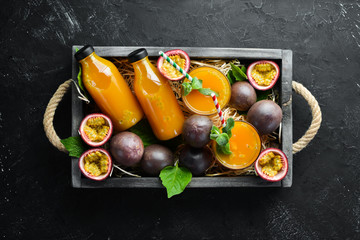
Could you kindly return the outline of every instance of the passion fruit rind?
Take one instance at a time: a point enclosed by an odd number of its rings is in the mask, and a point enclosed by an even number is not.
[[[97,177],[103,174],[107,173],[109,166],[109,162],[108,158],[105,154],[100,151],[93,151],[84,157],[84,169],[91,175]]]
[[[270,89],[274,86],[278,79],[280,74],[280,68],[275,62],[267,60],[260,60],[249,65],[247,69],[247,76],[249,81],[253,86],[255,89],[264,91]]]
[[[96,147],[102,145],[109,139],[112,132],[112,124],[110,118],[102,114],[97,113],[95,114],[91,114],[84,118],[84,119],[81,124],[79,131],[80,134],[83,139],[88,145]]]
[[[258,175],[265,180],[273,182],[279,181],[283,179],[287,174],[288,170],[288,161],[286,155],[279,149],[273,148],[269,148],[264,150],[263,150],[260,154],[256,162],[255,163],[255,169]]]
[[[79,167],[84,176],[90,179],[98,181],[101,181],[105,179],[109,176],[112,169],[112,160],[110,155],[105,149],[101,148],[95,148],[87,151],[83,153],[79,159]]]
[[[166,78],[172,81],[178,81],[184,78],[184,76],[162,57],[159,57],[159,58],[157,62],[157,67],[160,73]],[[187,53],[184,51],[180,49],[176,49],[165,52],[166,55],[178,65],[186,72],[188,72],[190,68],[190,59]]]

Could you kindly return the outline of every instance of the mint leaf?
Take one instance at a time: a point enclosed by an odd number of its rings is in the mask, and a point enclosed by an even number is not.
[[[215,140],[216,140],[216,139],[221,133],[218,127],[217,127],[213,125],[211,131],[210,135],[210,139]]]
[[[77,76],[78,84],[81,90],[85,93],[85,89],[82,81],[82,69],[80,64],[79,66],[79,71]]]
[[[215,97],[219,97],[219,94],[216,92],[208,88],[202,88],[197,90],[202,94],[207,96],[211,96],[212,92],[213,93],[217,96]]]
[[[87,149],[82,140],[80,136],[75,136],[77,137],[71,137],[64,139],[59,140],[61,141],[61,142],[69,152],[69,156],[76,157],[80,158],[79,157],[83,154],[82,153],[86,151]]]
[[[236,80],[232,72],[232,70],[229,70],[227,74],[227,77],[231,85],[235,83],[236,81]]]
[[[183,167],[179,167],[177,162],[175,166],[170,166],[166,167],[161,171],[159,176],[161,180],[163,185],[167,190],[167,194],[168,198],[170,198],[175,195],[182,193],[186,187],[190,182],[192,178],[192,174],[187,168]]]
[[[202,87],[202,85],[203,81],[198,79],[197,77],[194,77],[192,81],[191,86],[193,90],[196,89],[201,89]]]
[[[153,133],[150,125],[146,119],[143,119],[140,121],[135,125],[129,129],[129,131],[134,133],[140,137],[143,143],[144,147],[154,144],[158,143],[160,141],[155,137],[154,133]]]
[[[224,146],[220,146],[221,151],[225,154],[228,154],[226,155],[232,154],[232,153],[230,149],[230,143],[228,143]]]
[[[229,136],[225,133],[223,133],[219,135],[216,139],[217,144],[221,146],[225,146],[229,141]]]
[[[187,82],[183,82],[182,84],[183,88],[183,96],[187,96],[192,90],[192,88],[191,83]]]
[[[237,66],[231,63],[230,63],[232,70],[232,72],[237,82],[238,81],[243,81],[247,79],[247,77],[246,73],[245,73]]]
[[[226,125],[222,130],[223,133],[227,133],[228,137],[230,138],[232,135],[231,131],[234,126],[235,122],[233,118],[228,118],[226,122]]]

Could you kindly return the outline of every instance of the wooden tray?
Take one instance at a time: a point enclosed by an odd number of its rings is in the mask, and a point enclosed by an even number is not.
[[[275,86],[279,89],[280,95],[280,105],[283,111],[281,145],[282,151],[288,156],[289,168],[287,175],[282,181],[276,182],[268,182],[256,176],[222,177],[194,177],[187,187],[192,188],[208,188],[231,187],[291,187],[292,183],[293,156],[292,155],[292,106],[291,102],[292,94],[292,50],[270,49],[232,48],[212,48],[180,47],[189,54],[190,58],[238,59],[244,64],[248,64],[254,61],[266,59],[275,61],[280,66],[280,76],[278,81]],[[163,187],[159,178],[155,177],[148,177],[136,178],[132,177],[114,178],[109,178],[103,181],[99,182],[88,179],[82,176],[78,166],[78,158],[72,158],[72,186],[75,188],[161,188]],[[84,117],[83,102],[77,98],[78,94],[74,86],[72,88],[72,136],[77,136],[80,123]],[[132,47],[95,46],[95,51],[99,56],[106,57],[126,57],[131,52],[141,47],[140,46]],[[160,50],[177,49],[174,47],[145,47],[150,57],[157,57]],[[73,56],[72,62],[72,78],[76,80],[78,71],[78,63]],[[72,57],[76,51],[76,48],[80,49],[83,46],[73,46],[72,51]]]

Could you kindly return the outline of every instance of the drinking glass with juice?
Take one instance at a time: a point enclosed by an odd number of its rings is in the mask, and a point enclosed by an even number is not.
[[[230,143],[230,150],[233,152],[230,154],[225,154],[220,151],[219,150],[215,141],[213,141],[212,146],[216,159],[224,166],[231,169],[242,169],[250,166],[257,158],[260,152],[261,148],[261,140],[259,135],[256,129],[250,124],[246,122],[242,121],[235,121],[234,129],[233,127],[232,131],[232,135],[229,141]]]
[[[209,88],[215,92],[219,93],[218,102],[221,109],[229,102],[231,95],[231,87],[229,81],[225,75],[215,68],[211,67],[200,67],[193,70],[188,74],[194,78],[195,77],[203,81],[203,88]],[[186,106],[193,112],[197,114],[204,115],[211,115],[216,113],[217,111],[212,100],[211,96],[206,96],[202,94],[196,90],[192,90],[187,96],[183,96],[182,98]],[[189,82],[189,80],[185,78],[184,82]]]
[[[89,45],[85,46],[75,53],[75,58],[78,60],[82,67],[82,80],[85,87],[103,113],[110,117],[114,126],[117,131],[122,131],[127,129],[136,124],[143,116],[143,112],[136,98],[114,64],[107,60],[98,56],[94,51],[93,47]]]
[[[140,103],[155,135],[160,140],[167,140],[175,137],[182,133],[182,129],[184,121],[184,116],[168,81],[161,75],[156,67],[151,64],[148,58],[148,54],[146,50],[142,48],[133,52],[128,55],[129,62],[133,65],[135,74],[134,89],[136,96]]]

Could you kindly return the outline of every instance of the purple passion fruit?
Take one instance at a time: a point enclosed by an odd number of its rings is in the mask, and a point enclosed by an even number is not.
[[[101,148],[94,148],[96,149],[91,149],[82,154],[80,158],[79,159],[79,167],[84,176],[88,177],[87,178],[99,181],[103,180],[108,177],[111,171],[112,167],[112,160],[109,153],[105,150]]]
[[[89,145],[93,147],[97,147],[105,144],[109,139],[111,135],[113,130],[113,126],[111,121],[110,118],[103,114],[97,113],[93,114],[91,114],[85,117],[83,120],[80,125],[79,131],[80,135],[84,141],[85,142]]]
[[[282,118],[282,111],[279,105],[274,102],[270,100],[262,100],[255,103],[249,110],[247,114],[246,120],[254,126],[257,130],[260,135],[265,135],[271,133],[276,130],[279,126],[281,122]]]
[[[210,141],[210,137],[211,129],[213,125],[212,121],[207,117],[205,116],[195,115],[193,115],[188,118],[184,122],[182,135],[186,143],[193,147],[197,148],[201,148],[208,144]]]
[[[151,176],[159,176],[161,170],[167,166],[171,166],[174,165],[174,156],[170,149],[167,148],[161,145],[155,144],[148,146],[144,149],[144,153],[141,162],[141,166],[142,168],[145,172],[146,173]]]
[[[162,57],[159,57],[159,58],[157,62],[157,67],[160,73],[166,78],[173,81],[178,81],[184,78],[183,74],[182,74],[174,67]],[[164,53],[179,66],[186,72],[188,72],[190,67],[190,59],[187,53],[184,51],[180,49],[174,49],[176,50],[171,50]]]
[[[188,145],[186,145],[181,151],[180,153],[179,160],[180,165],[183,166],[187,168],[192,172],[193,176],[201,176],[205,174],[206,170],[210,167],[213,160],[213,156],[212,152],[209,147],[199,148],[194,148]]]
[[[248,67],[247,72],[247,76],[249,80],[249,81],[254,87],[255,88],[259,90],[267,90],[272,88],[275,84],[278,79],[280,71],[279,67],[275,62],[266,60],[262,60],[253,63]]]
[[[237,82],[232,85],[231,90],[231,94],[230,105],[231,105],[235,108],[240,111],[246,111],[256,102],[257,96],[255,90],[248,82],[242,81],[241,82]]]
[[[133,133],[125,131],[117,134],[111,139],[110,144],[110,151],[116,163],[120,165],[128,167],[133,166],[140,162],[144,152],[144,148],[143,143],[140,137]]]
[[[256,171],[260,177],[268,181],[272,181],[273,182],[282,180],[286,175],[288,171],[288,161],[286,156],[281,150],[273,148],[269,148],[262,151],[259,156],[255,163],[255,167]]]

